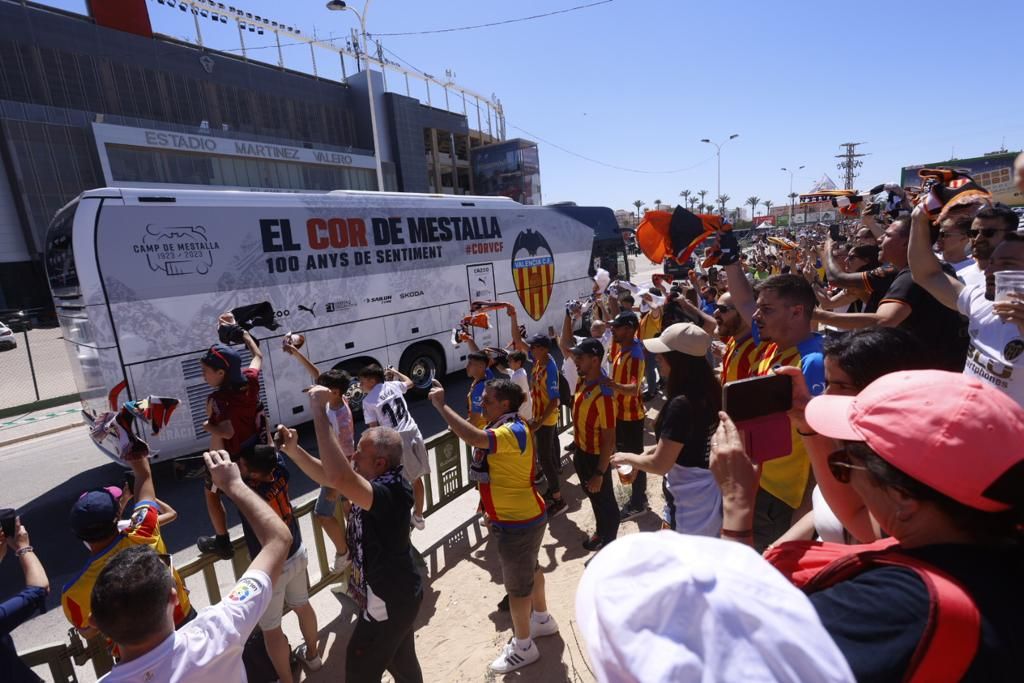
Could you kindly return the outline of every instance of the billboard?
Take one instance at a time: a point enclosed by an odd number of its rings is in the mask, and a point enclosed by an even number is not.
[[[1018,152],[998,152],[979,157],[964,159],[958,159],[904,167],[901,171],[900,183],[904,186],[913,186],[920,185],[918,170],[922,168],[951,168],[968,174],[979,184],[992,192],[994,201],[1003,203],[1010,206],[1024,206],[1024,195],[1015,188],[1014,181],[1013,164]]]

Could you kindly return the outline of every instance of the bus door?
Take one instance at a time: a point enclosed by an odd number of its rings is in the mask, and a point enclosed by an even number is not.
[[[493,263],[467,265],[468,298],[470,302],[479,301],[495,301],[497,294],[495,283]],[[472,328],[471,332],[478,347],[482,349],[486,347],[499,347],[500,336],[499,331],[502,325],[507,325],[507,319],[502,319],[501,315],[491,313],[490,317],[491,329]]]

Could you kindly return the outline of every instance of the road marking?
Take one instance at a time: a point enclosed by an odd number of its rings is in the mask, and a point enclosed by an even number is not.
[[[20,426],[28,425],[74,413],[80,412],[81,408],[75,407],[53,412],[49,412],[37,415],[32,415],[11,421],[0,422],[0,431]]]

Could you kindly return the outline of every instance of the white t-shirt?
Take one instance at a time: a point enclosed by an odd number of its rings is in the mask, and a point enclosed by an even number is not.
[[[565,378],[570,389],[570,393],[575,394],[579,378],[577,366],[572,355],[569,355],[564,358],[562,366],[562,374]]]
[[[529,375],[525,369],[521,367],[517,370],[512,371],[510,379],[523,390],[526,398],[524,402],[520,405],[519,412],[520,417],[524,420],[528,420],[532,419],[532,399],[530,389]]]
[[[244,644],[271,601],[273,592],[270,579],[263,571],[251,570],[243,575],[229,595],[219,603],[200,611],[195,619],[168,637],[154,649],[137,659],[116,665],[110,673],[100,679],[101,683],[187,683],[193,681],[215,681],[219,683],[233,683],[246,681],[242,655]]]
[[[971,258],[971,262],[962,268],[956,270],[956,277],[968,287],[978,285],[985,286],[985,273],[979,267],[976,261]]]
[[[963,288],[957,302],[959,311],[969,319],[968,331],[971,339],[964,372],[996,386],[1008,394],[1019,404],[1024,406],[1024,340],[1017,326],[1012,323],[1005,323],[993,313],[993,302],[986,299],[984,285]]]
[[[410,414],[404,396],[407,390],[406,386],[403,382],[395,381],[387,381],[376,385],[364,398],[363,403],[364,418],[367,423],[375,423],[383,427],[389,427],[401,432],[419,429]]]

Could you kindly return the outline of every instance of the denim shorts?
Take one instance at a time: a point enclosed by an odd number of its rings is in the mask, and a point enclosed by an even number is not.
[[[326,487],[321,487],[319,494],[314,507],[314,513],[319,516],[326,517],[333,517],[338,504],[347,500],[337,490]],[[334,497],[336,499],[331,501],[330,497]]]

